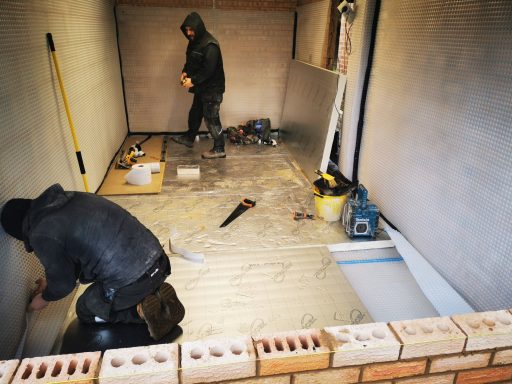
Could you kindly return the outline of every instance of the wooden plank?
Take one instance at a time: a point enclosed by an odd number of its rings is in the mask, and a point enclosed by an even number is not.
[[[147,154],[143,157],[137,158],[137,164],[145,163],[160,162],[160,173],[156,173],[152,174],[152,182],[147,185],[138,186],[128,184],[123,177],[131,170],[125,169],[116,169],[115,164],[118,159],[111,165],[105,178],[97,193],[99,195],[119,195],[142,194],[155,194],[161,192],[163,177],[165,170],[165,153],[161,160],[162,144],[165,136],[153,136],[147,141],[142,144],[142,150]],[[128,136],[123,144],[122,148],[126,149],[138,141],[140,142],[145,139],[145,136]]]

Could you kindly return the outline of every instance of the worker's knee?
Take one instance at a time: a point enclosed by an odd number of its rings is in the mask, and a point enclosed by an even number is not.
[[[82,295],[78,299],[76,305],[76,313],[79,320],[85,323],[96,323],[98,318],[108,321],[110,314],[112,304],[104,300],[102,290],[99,284],[94,283],[88,287]]]

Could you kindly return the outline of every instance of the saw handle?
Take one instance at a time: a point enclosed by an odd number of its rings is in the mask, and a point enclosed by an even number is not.
[[[247,207],[247,208],[251,208],[255,206],[256,205],[256,201],[250,200],[246,198],[244,198],[241,202],[241,204]]]

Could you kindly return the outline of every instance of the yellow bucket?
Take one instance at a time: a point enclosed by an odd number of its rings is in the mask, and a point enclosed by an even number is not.
[[[318,216],[326,221],[336,221],[340,220],[342,213],[344,204],[345,204],[347,199],[347,195],[337,196],[328,196],[320,194],[318,190],[314,190],[315,200],[315,207],[317,216]]]

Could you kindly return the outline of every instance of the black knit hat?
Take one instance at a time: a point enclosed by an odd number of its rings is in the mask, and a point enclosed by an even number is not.
[[[5,231],[5,232],[19,240],[23,240],[23,221],[30,207],[32,200],[30,199],[11,199],[4,205],[1,216],[1,223]]]

